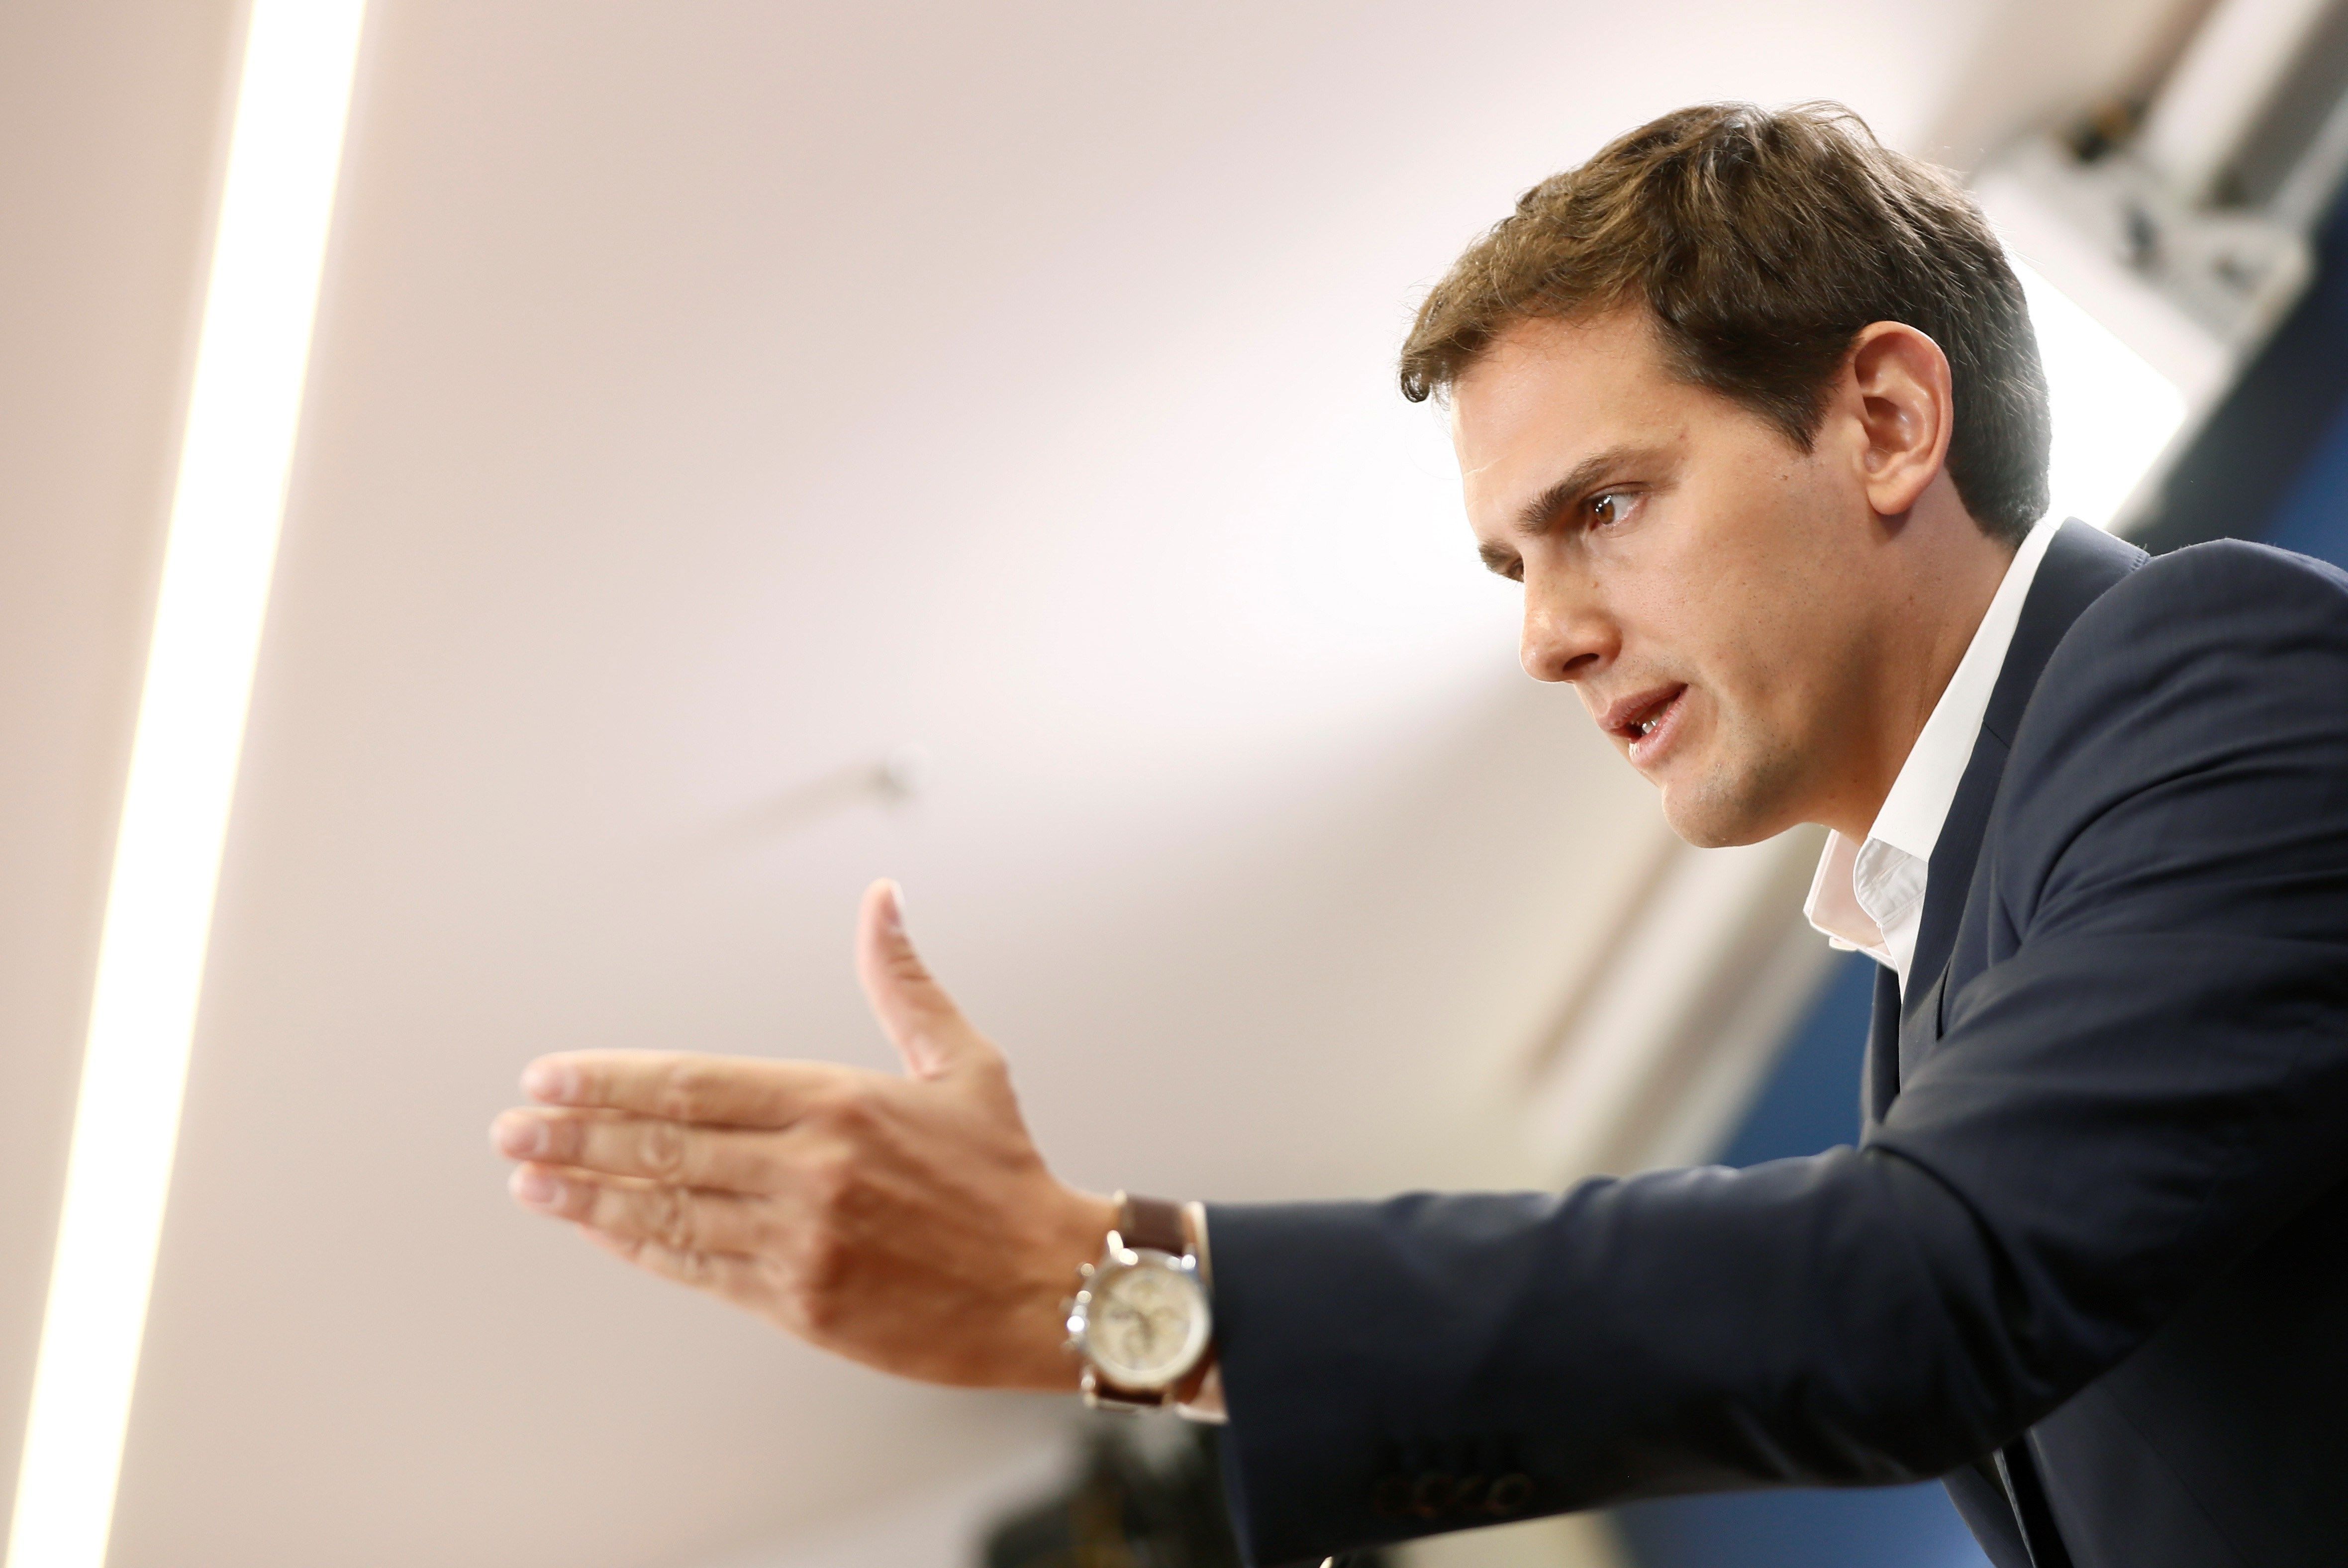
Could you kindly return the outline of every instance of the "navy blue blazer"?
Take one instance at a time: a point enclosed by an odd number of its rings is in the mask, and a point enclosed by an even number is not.
[[[2043,561],[1932,861],[1908,1003],[1880,976],[1859,1147],[1761,1165],[1587,1181],[1563,1194],[1410,1195],[1378,1203],[1213,1206],[1210,1214],[1233,1511],[1251,1563],[1284,1563],[1496,1520],[1672,1493],[1771,1486],[1870,1485],[1942,1478],[1998,1568],[2336,1568],[2348,1562],[2348,573],[2282,552],[2226,541],[2155,559],[2072,522]]]

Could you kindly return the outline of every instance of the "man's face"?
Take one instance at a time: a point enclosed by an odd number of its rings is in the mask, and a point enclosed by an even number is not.
[[[1831,418],[1808,454],[1755,413],[1667,374],[1643,311],[1623,310],[1586,319],[1525,323],[1504,335],[1455,387],[1453,427],[1469,517],[1488,564],[1525,584],[1522,663],[1538,679],[1573,682],[1588,710],[1635,769],[1660,789],[1665,818],[1684,839],[1703,846],[1754,842],[1802,820],[1820,820],[1866,769],[1883,620],[1898,611],[1879,569],[1883,531],[1869,506],[1851,435]]]

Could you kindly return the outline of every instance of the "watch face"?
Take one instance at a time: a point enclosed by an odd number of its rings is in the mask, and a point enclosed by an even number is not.
[[[1132,1265],[1103,1270],[1092,1282],[1085,1339],[1086,1351],[1098,1372],[1116,1385],[1138,1390],[1164,1388],[1189,1370],[1204,1349],[1208,1333],[1208,1312],[1203,1290],[1192,1272],[1161,1254],[1144,1253]]]

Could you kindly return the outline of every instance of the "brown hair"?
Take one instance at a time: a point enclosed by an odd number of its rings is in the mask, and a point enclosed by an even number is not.
[[[2050,429],[2046,388],[2023,292],[1982,211],[1944,172],[1882,147],[1858,117],[1838,104],[1817,103],[1775,111],[1740,103],[1697,106],[1668,114],[1618,139],[1579,168],[1547,179],[1463,255],[1423,303],[1399,361],[1403,395],[1416,402],[1447,391],[1509,325],[1644,303],[1674,374],[1748,407],[1807,451],[1853,337],[1873,321],[1897,320],[1930,335],[1951,361],[1955,408],[1947,467],[1964,506],[1987,534],[2017,542],[2046,509]]]

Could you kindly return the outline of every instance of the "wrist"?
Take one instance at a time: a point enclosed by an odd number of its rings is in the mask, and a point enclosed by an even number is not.
[[[1083,1368],[1067,1352],[1065,1304],[1082,1270],[1099,1257],[1117,1219],[1113,1198],[1064,1188],[1050,1222],[1035,1250],[1036,1267],[1019,1308],[1020,1376],[1015,1386],[1058,1392],[1075,1391]]]

